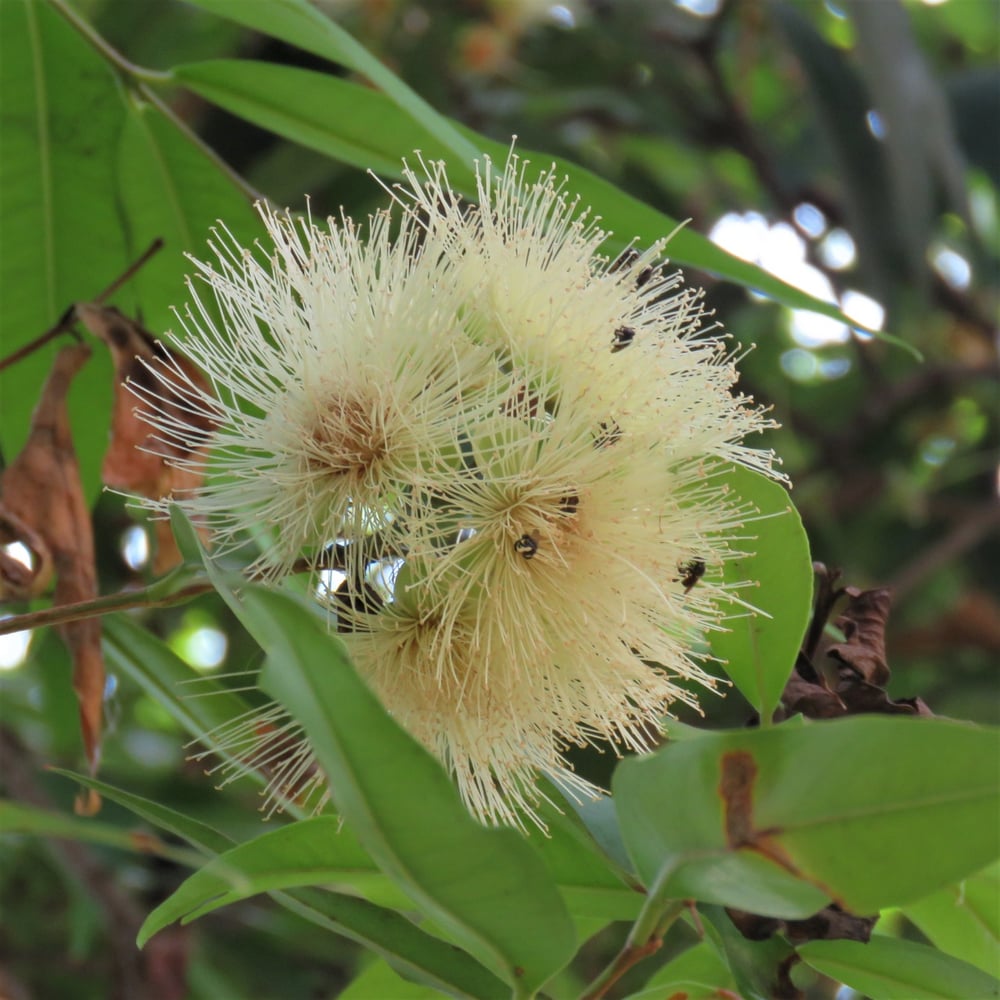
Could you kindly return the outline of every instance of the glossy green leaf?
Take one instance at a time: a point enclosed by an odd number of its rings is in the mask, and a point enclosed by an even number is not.
[[[446,943],[422,930],[406,917],[362,899],[313,889],[299,889],[272,894],[284,907],[321,926],[359,943],[383,958],[404,977],[431,986],[441,993],[471,1000],[502,1000],[510,995],[508,988],[497,978],[452,944]]]
[[[395,913],[363,900],[346,901],[327,892],[300,890],[286,892],[270,890],[269,894],[279,905],[320,926],[358,942],[383,955],[403,971],[460,996],[505,996],[505,991],[499,981],[453,948],[445,948]],[[148,822],[183,839],[206,854],[221,854],[234,846],[229,838],[198,820],[85,775],[57,771],[137,814]],[[31,832],[46,833],[136,850],[146,849],[157,842],[122,831],[108,830],[90,820],[46,814],[30,818]],[[377,880],[386,881],[359,848],[356,841],[334,824],[333,837],[325,836],[324,864],[333,869],[333,881],[350,882],[352,888],[370,887]],[[213,866],[200,869],[190,880],[193,885],[207,888],[208,897],[229,886],[229,882],[214,875],[222,865],[217,861]],[[194,866],[199,859],[189,853],[166,848],[175,861]],[[27,828],[24,817],[11,815],[11,829]],[[206,900],[194,894],[191,909],[200,909]],[[231,877],[236,869],[229,864],[221,869]],[[297,825],[274,831],[274,835],[296,829]],[[6,818],[0,803],[0,830]],[[252,852],[248,844],[237,858]],[[300,884],[304,879],[290,879],[290,884]],[[272,875],[275,886],[283,882]]]
[[[220,907],[260,893],[321,885],[330,891],[300,895],[279,894],[279,900],[297,912],[301,907],[317,908],[332,929],[366,945],[401,970],[461,996],[504,996],[502,983],[452,946],[422,931],[400,915],[358,898],[335,891],[339,888],[355,889],[355,870],[360,866],[370,870],[370,862],[351,836],[340,830],[340,821],[332,817],[316,817],[280,827],[225,852],[195,873],[147,917],[137,937],[140,948],[154,934],[178,919],[186,923]]]
[[[670,979],[656,986],[643,989],[639,991],[628,995],[625,1000],[688,1000],[719,1000],[720,995],[719,987],[692,980],[682,979]]]
[[[258,894],[298,887],[322,886],[331,890],[364,893],[374,883],[386,881],[365,851],[336,816],[317,816],[267,830],[247,843],[230,846],[192,876],[148,917],[140,936],[140,945],[162,928],[178,920],[193,920],[215,909]]]
[[[996,730],[944,720],[865,716],[768,729],[713,733],[671,744],[646,757],[625,760],[615,773],[614,790],[623,836],[639,873],[648,885],[662,878],[672,895],[718,903],[776,917],[803,918],[832,898],[852,912],[867,915],[887,906],[909,903],[982,867],[999,854],[995,819],[1000,803],[1000,736]]]
[[[432,136],[466,163],[471,163],[478,151],[460,134],[449,120],[438,113],[376,57],[370,53],[342,28],[318,9],[304,0],[271,0],[267,3],[247,3],[242,0],[189,0],[201,8],[330,60],[364,75]]]
[[[291,596],[250,585],[225,595],[243,623],[269,653],[260,684],[301,722],[329,779],[337,808],[380,868],[457,941],[519,990],[534,990],[564,965],[575,951],[574,933],[567,910],[533,845],[512,829],[486,829],[472,819],[440,764],[394,722],[351,668],[342,646],[310,609]]]
[[[981,1000],[1000,996],[1000,981],[977,968],[922,944],[875,935],[868,944],[851,941],[815,941],[798,947],[798,954],[806,964],[872,1000]]]
[[[936,947],[949,954],[995,975],[1000,975],[1000,863],[996,863],[956,884],[940,890],[904,907],[902,911]]]
[[[813,573],[808,540],[800,518],[784,487],[758,473],[736,466],[725,477],[734,494],[753,504],[760,514],[749,520],[741,534],[747,536],[733,543],[733,547],[748,554],[724,563],[724,581],[732,585],[751,580],[751,586],[738,589],[739,600],[753,606],[755,612],[734,603],[730,609],[725,632],[710,634],[711,652],[722,661],[728,675],[766,723],[772,718],[796,659],[809,620],[812,599]]]
[[[571,914],[576,918],[588,918],[606,921],[636,919],[645,897],[634,878],[604,852],[583,823],[573,815],[567,804],[561,814],[551,802],[558,802],[561,796],[557,789],[549,787],[543,790],[551,801],[541,803],[538,813],[547,828],[547,836],[532,838],[553,881],[557,884]]]
[[[284,137],[364,169],[374,169],[389,177],[401,177],[403,157],[414,160],[414,151],[419,149],[429,158],[445,158],[449,163],[449,175],[454,188],[470,198],[476,194],[469,160],[449,154],[448,146],[406,111],[381,94],[333,76],[297,68],[252,62],[215,61],[178,67],[173,72],[175,79],[214,103]],[[612,232],[607,247],[614,253],[634,238],[646,246],[674,233],[667,249],[672,262],[692,266],[769,296],[791,308],[808,309],[850,323],[835,307],[791,286],[753,264],[737,258],[688,227],[678,229],[678,221],[618,189],[615,185],[568,161],[521,148],[518,154],[542,167],[552,164],[567,177],[567,187],[601,214],[602,225]],[[477,149],[501,163],[507,158],[508,146],[463,129]],[[312,95],[309,102],[300,100],[303,92]],[[379,129],[370,128],[371,121],[379,121]]]
[[[376,90],[331,75],[294,67],[250,60],[220,60],[176,67],[172,72],[175,79],[205,99],[267,130],[346,163],[390,177],[401,177],[401,159],[418,149],[429,159],[454,159],[454,154],[413,118]],[[451,172],[453,181],[467,191],[474,190],[474,172],[461,160]],[[372,128],[372,121],[380,122],[380,128]],[[309,101],[302,100],[302,94],[310,94]]]

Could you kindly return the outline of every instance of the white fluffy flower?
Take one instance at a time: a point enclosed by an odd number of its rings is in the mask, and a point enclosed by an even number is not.
[[[208,443],[154,392],[147,395],[148,417],[167,443],[213,447],[205,489],[180,501],[212,525],[226,546],[267,525],[260,565],[277,575],[339,543],[347,579],[336,596],[337,622],[356,664],[393,716],[443,761],[472,812],[483,820],[521,825],[538,800],[534,777],[541,772],[572,794],[593,791],[563,759],[569,746],[608,741],[632,750],[646,750],[674,701],[696,701],[685,681],[713,684],[692,651],[704,631],[720,627],[725,602],[720,570],[747,511],[725,492],[718,473],[731,461],[769,472],[772,456],[742,443],[769,424],[759,409],[733,391],[736,365],[715,329],[702,330],[701,296],[664,271],[660,246],[611,258],[602,251],[607,235],[566,193],[551,170],[533,178],[513,153],[502,170],[482,164],[476,201],[464,206],[450,189],[443,164],[426,165],[393,194],[403,208],[402,230],[392,238],[387,215],[374,218],[365,242],[349,220],[331,221],[328,231],[264,213],[275,251],[266,264],[229,241],[217,250],[218,266],[199,265],[224,318],[218,326],[201,307],[185,321],[184,349],[209,375],[217,398],[190,387],[186,405],[219,426]],[[252,718],[234,723],[230,741],[248,765],[280,762],[278,798],[315,781],[309,750],[297,744],[296,723],[272,712],[256,731]],[[394,558],[394,582],[386,583],[366,542],[376,530]],[[692,566],[708,570],[692,587]]]

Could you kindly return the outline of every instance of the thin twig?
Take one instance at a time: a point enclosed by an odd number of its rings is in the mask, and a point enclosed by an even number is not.
[[[208,579],[199,579],[166,594],[160,594],[169,575],[143,588],[106,595],[90,600],[55,606],[0,619],[0,636],[52,625],[61,625],[75,621],[133,609],[167,607],[182,603],[215,589]],[[316,558],[300,558],[288,569],[288,575],[332,569],[342,570],[347,568],[346,557],[338,548],[332,547],[325,550]],[[402,555],[399,551],[387,546],[377,534],[372,540],[371,554],[373,558],[386,558]],[[247,580],[257,582],[268,578],[263,570],[247,573]]]
[[[72,622],[138,608],[166,607],[183,603],[213,589],[212,584],[206,580],[191,584],[163,597],[151,597],[149,592],[158,586],[103,596],[95,599],[51,607],[10,617],[0,620],[0,636],[7,634],[53,625],[62,625]]]
[[[77,339],[81,339],[73,329],[77,319],[75,306],[70,305],[55,325],[34,340],[24,345],[13,353],[0,361],[0,371],[10,367],[39,349],[62,333],[72,333]],[[143,254],[127,267],[125,271],[113,281],[91,301],[98,304],[102,303],[112,295],[140,269],[164,245],[162,238],[156,238]]]
[[[113,294],[124,284],[134,276],[137,271],[143,267],[148,260],[163,248],[164,242],[162,238],[156,237],[144,253],[138,258],[116,279],[96,297],[93,301],[98,304],[102,303]]]

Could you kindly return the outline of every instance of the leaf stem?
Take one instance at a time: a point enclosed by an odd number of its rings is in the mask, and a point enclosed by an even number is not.
[[[55,606],[6,618],[0,620],[0,635],[54,625],[59,626],[75,621],[138,608],[165,607],[185,602],[214,589],[209,580],[198,580],[163,595],[163,581],[159,580],[146,588],[107,595],[90,600]]]
[[[63,0],[48,0],[49,4],[96,50],[122,73],[134,79],[163,82],[169,82],[171,74],[167,72],[156,71],[141,67],[131,62],[103,38]]]
[[[671,898],[665,895],[665,889],[674,870],[674,865],[667,865],[660,872],[644,903],[643,907],[622,947],[610,964],[597,976],[578,1000],[601,1000],[612,986],[635,965],[658,951],[669,928],[688,906],[686,901]]]

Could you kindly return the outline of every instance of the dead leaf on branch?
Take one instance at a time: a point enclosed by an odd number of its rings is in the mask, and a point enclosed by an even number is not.
[[[154,499],[185,494],[200,488],[204,476],[199,467],[207,450],[209,437],[217,423],[200,408],[196,410],[185,402],[208,390],[207,380],[192,363],[115,308],[79,302],[75,307],[76,315],[86,328],[109,347],[116,373],[110,443],[102,465],[102,480],[108,487]],[[176,441],[157,437],[152,427],[138,416],[136,397],[126,386],[126,382],[158,396],[157,407],[195,432],[205,445],[191,452]],[[168,522],[156,520],[154,530],[157,543],[153,569],[158,576],[182,562]]]
[[[92,525],[83,490],[66,407],[66,396],[72,380],[92,353],[84,343],[62,348],[56,357],[33,415],[26,446],[0,478],[0,498],[4,507],[5,525],[23,533],[16,539],[51,562],[56,579],[53,603],[57,606],[95,599],[98,593]],[[84,750],[92,773],[96,772],[100,755],[105,678],[99,620],[92,618],[60,625],[59,632],[70,651],[73,664],[73,685],[78,701]],[[95,798],[89,798],[80,810],[96,807]]]
[[[820,579],[819,596],[810,635],[782,695],[782,704],[785,716],[797,713],[816,719],[868,713],[932,716],[931,710],[921,698],[891,699],[886,689],[891,673],[887,659],[885,637],[891,606],[891,592],[885,589],[863,591],[854,587],[834,588],[838,573],[829,574],[824,566],[816,564]],[[835,605],[846,596],[849,602],[834,622],[845,638],[840,642],[831,642],[822,636],[822,628]]]
[[[54,574],[52,554],[46,541],[34,528],[8,509],[0,494],[0,545],[7,546],[13,543],[20,543],[30,554],[30,565],[10,555],[5,549],[0,549],[0,602],[11,601],[28,601],[43,594],[51,584]]]
[[[885,634],[891,603],[891,593],[885,589],[862,591],[853,587],[848,587],[844,590],[850,600],[848,607],[835,623],[845,635],[845,642],[829,646],[826,652],[864,682],[879,687],[884,686],[889,681],[890,671],[886,661]]]

